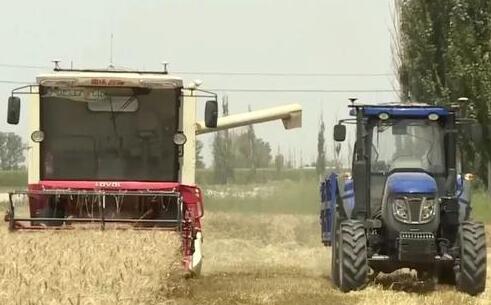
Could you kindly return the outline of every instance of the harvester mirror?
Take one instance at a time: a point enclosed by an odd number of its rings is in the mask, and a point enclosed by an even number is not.
[[[206,127],[211,128],[215,128],[217,127],[218,113],[218,104],[216,100],[210,100],[206,102],[205,111],[205,123]]]
[[[13,124],[15,125],[19,123],[20,111],[20,98],[14,96],[10,96],[8,100],[8,111],[7,120],[8,124]]]
[[[345,140],[346,136],[346,126],[341,124],[338,124],[334,126],[334,140],[338,142],[341,142]]]

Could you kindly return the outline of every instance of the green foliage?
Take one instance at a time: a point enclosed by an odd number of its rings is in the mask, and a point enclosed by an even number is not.
[[[250,176],[250,169],[246,168],[236,168],[234,171],[234,184],[239,184],[244,185],[262,183],[268,183],[274,181],[279,181],[288,180],[297,182],[304,180],[315,179],[318,178],[314,169],[297,169],[285,168],[279,171],[275,168],[257,168],[255,176]],[[201,169],[196,171],[196,179],[198,184],[202,186],[217,184],[215,177],[215,171],[210,169]]]
[[[13,170],[9,171],[0,171],[0,191],[4,188],[24,188],[27,184],[27,172],[22,170]]]
[[[0,132],[0,170],[16,170],[20,169],[22,163],[25,159],[24,154],[24,148],[21,137],[13,133]]]
[[[274,159],[274,163],[276,171],[278,172],[282,171],[285,166],[284,157],[279,150],[279,148],[278,147],[278,151]]]
[[[200,168],[205,168],[205,165],[203,161],[202,151],[203,147],[203,142],[199,140],[196,141],[196,146],[195,150],[196,150],[195,160],[196,168],[202,169]]]
[[[318,136],[317,150],[318,154],[317,153],[316,170],[318,175],[324,175],[325,171],[326,164],[325,147],[325,134],[324,136],[325,129],[325,125],[323,120],[321,117],[321,122],[319,131]]]
[[[456,102],[459,97],[467,97],[473,103],[478,121],[484,126],[489,126],[489,111],[491,99],[491,63],[490,59],[491,43],[491,1],[443,0],[396,0],[398,23],[398,39],[396,47],[396,60],[398,64],[399,79],[402,99],[433,104],[443,104],[448,105]],[[466,167],[478,172],[481,178],[487,180],[487,164],[491,154],[491,139],[487,128],[483,128],[485,141],[481,143],[471,143],[467,137],[461,137],[464,143]]]
[[[214,171],[214,181],[219,184],[225,184],[229,181],[233,179],[234,174],[232,164],[233,160],[231,140],[227,131],[221,131],[216,133],[213,143],[213,155],[214,161],[213,165]]]
[[[472,208],[471,217],[479,221],[487,223],[491,223],[491,199],[487,193],[482,189],[481,190],[473,191],[472,198]]]

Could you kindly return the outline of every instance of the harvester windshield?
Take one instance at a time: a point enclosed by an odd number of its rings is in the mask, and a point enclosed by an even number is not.
[[[397,169],[421,169],[434,174],[444,173],[445,168],[443,146],[443,130],[439,123],[434,121],[420,120],[399,120],[391,122],[378,121],[380,122],[374,126],[372,135],[371,172],[387,172]]]
[[[171,89],[76,87],[64,88],[40,86],[40,128],[45,134],[40,146],[41,180],[89,180],[178,181],[178,154],[177,147],[173,142],[173,137],[178,129],[178,91]]]

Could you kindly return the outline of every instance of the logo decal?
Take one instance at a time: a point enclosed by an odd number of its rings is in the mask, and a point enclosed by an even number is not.
[[[121,186],[120,182],[110,182],[102,181],[100,182],[96,182],[95,185],[97,187],[111,187],[116,188]]]

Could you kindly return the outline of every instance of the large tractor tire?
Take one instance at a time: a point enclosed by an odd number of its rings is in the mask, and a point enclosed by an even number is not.
[[[331,279],[334,285],[338,287],[339,287],[339,250],[338,252],[339,246],[339,227],[337,223],[338,221],[338,216],[337,214],[334,218],[333,228],[333,235],[335,235],[331,237],[332,242],[331,247]]]
[[[458,236],[458,241],[460,248],[460,261],[456,267],[456,275],[455,279],[457,289],[470,295],[474,296],[484,292],[486,281],[487,256],[486,249],[485,229],[483,224],[466,221],[461,224]]]
[[[340,223],[338,236],[339,240],[336,251],[336,254],[338,262],[339,281],[337,286],[344,292],[363,289],[368,284],[368,272],[369,270],[367,256],[367,240],[364,226],[360,221],[352,220],[346,220]]]

